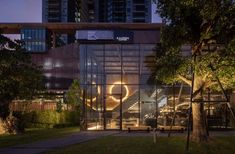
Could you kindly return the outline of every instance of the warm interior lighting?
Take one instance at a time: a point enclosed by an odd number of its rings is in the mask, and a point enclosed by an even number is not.
[[[116,84],[117,85],[120,84],[118,85],[123,85],[126,91],[126,95],[122,98],[122,102],[123,101],[127,99],[129,95],[129,91],[128,87],[124,82],[119,81],[115,82],[110,86],[109,93],[112,95],[113,94],[112,91]],[[116,102],[120,102],[120,99],[115,98],[114,96],[110,96],[112,99],[113,100]]]
[[[89,130],[96,130],[101,129],[101,126],[100,125],[96,125],[96,126],[86,128]]]
[[[101,92],[100,86],[98,86],[95,84],[97,83],[93,81],[92,84],[93,86],[94,84],[96,88],[97,86],[97,92],[99,96]],[[96,96],[92,98],[92,103],[93,102],[97,101],[96,100]],[[86,98],[88,99],[86,99],[87,102],[91,102],[91,99]],[[82,97],[81,98],[82,100]]]

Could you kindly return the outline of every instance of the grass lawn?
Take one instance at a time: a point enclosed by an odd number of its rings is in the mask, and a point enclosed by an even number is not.
[[[27,129],[25,133],[24,134],[10,135],[0,135],[0,148],[5,147],[22,144],[29,143],[46,139],[52,138],[56,138],[68,135],[79,131],[79,128],[77,127],[69,127],[67,128],[60,128],[42,129]]]
[[[116,137],[110,136],[99,139],[67,147],[60,149],[54,150],[47,153],[52,154],[56,153],[61,154],[117,154],[173,154],[181,154],[185,153],[185,138],[181,137],[173,137],[169,138],[165,137],[159,137],[156,144],[153,143],[152,137]],[[235,137],[217,137],[213,138],[211,142],[206,144],[201,145],[193,143],[190,143],[190,153],[197,154],[235,154]]]

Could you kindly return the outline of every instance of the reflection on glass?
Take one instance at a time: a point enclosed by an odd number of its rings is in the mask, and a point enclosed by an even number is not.
[[[46,30],[42,28],[23,28],[21,31],[21,39],[24,43],[24,46],[23,46],[27,51],[34,52],[43,52],[47,50],[46,45],[47,40],[46,35]]]

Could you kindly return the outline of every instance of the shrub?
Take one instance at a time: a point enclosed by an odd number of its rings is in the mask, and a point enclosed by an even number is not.
[[[63,127],[79,125],[79,113],[76,111],[63,111],[59,112],[55,111],[47,110],[45,111],[34,111],[26,113],[18,112],[16,112],[14,113],[18,119],[19,119],[22,126],[20,127],[31,128],[47,128],[58,127],[56,128]]]

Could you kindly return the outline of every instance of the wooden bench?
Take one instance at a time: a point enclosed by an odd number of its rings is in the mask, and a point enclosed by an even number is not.
[[[151,128],[150,126],[131,126],[129,127],[128,128],[128,132],[130,133],[132,131],[145,131],[150,132]]]

